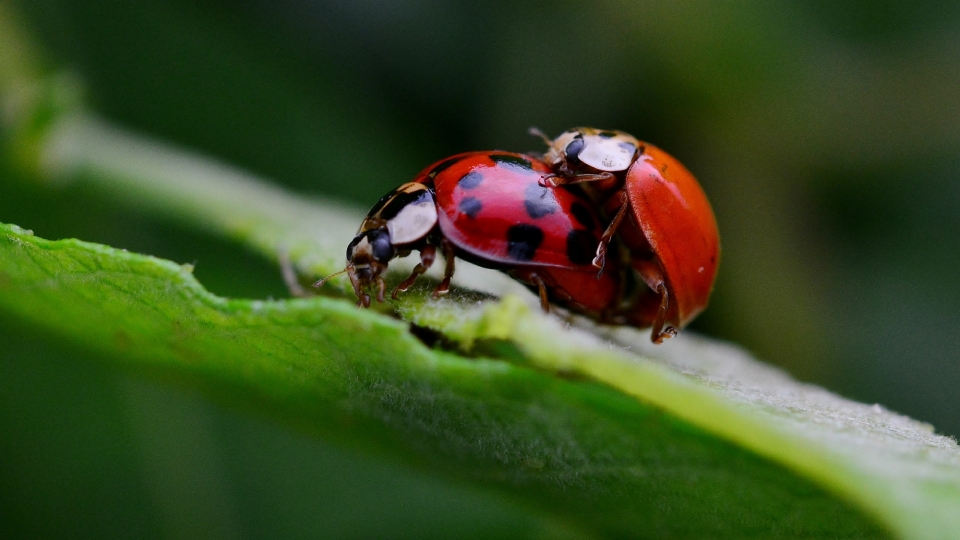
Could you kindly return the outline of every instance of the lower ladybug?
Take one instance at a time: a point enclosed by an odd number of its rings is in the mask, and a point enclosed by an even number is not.
[[[434,297],[446,293],[455,268],[455,256],[484,267],[501,270],[533,289],[539,296],[542,308],[548,312],[550,301],[600,320],[608,320],[617,312],[622,296],[622,275],[616,267],[597,277],[592,261],[603,233],[601,220],[590,201],[568,189],[546,187],[541,183],[553,173],[544,163],[525,155],[500,151],[461,153],[429,166],[411,182],[402,185],[380,199],[369,212],[347,249],[347,272],[358,299],[358,304],[368,308],[370,301],[369,288],[374,287],[378,301],[383,301],[386,286],[382,275],[393,258],[409,255],[414,249],[420,251],[420,262],[409,277],[395,287],[392,296],[408,289],[434,262],[438,247],[446,260],[444,277],[434,292]],[[318,287],[328,278],[313,284]]]
[[[555,173],[544,181],[544,185],[553,186],[578,184],[609,219],[609,224],[600,241],[593,264],[603,270],[607,247],[616,234],[629,251],[630,264],[656,295],[650,300],[659,304],[652,325],[653,341],[659,343],[687,324],[707,306],[719,264],[720,246],[716,219],[706,195],[693,175],[678,161],[667,153],[624,132],[581,127],[569,130],[552,140],[536,129],[530,132],[545,139],[549,149],[542,158]],[[649,311],[648,306],[636,305],[638,311]]]

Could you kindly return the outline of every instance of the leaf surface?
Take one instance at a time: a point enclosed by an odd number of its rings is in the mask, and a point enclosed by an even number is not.
[[[409,332],[409,324],[331,298],[273,301],[226,300],[206,292],[183,265],[76,240],[46,241],[10,225],[0,228],[0,307],[112,354],[122,365],[197,385],[222,398],[347,445],[439,471],[496,490],[543,516],[545,531],[556,534],[657,537],[680,536],[743,537],[881,537],[880,523],[911,537],[946,537],[957,494],[956,446],[920,423],[795,383],[781,373],[756,363],[734,348],[688,336],[657,350],[659,361],[628,352],[642,336],[632,331],[614,331],[607,340],[533,311],[518,297],[476,303],[407,301],[400,310],[419,325],[440,330],[471,358],[428,348]],[[926,520],[914,520],[919,505],[926,509]],[[880,519],[868,519],[857,506]]]

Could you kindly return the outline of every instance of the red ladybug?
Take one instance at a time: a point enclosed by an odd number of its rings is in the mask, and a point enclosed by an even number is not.
[[[629,251],[630,263],[655,295],[634,305],[635,313],[651,313],[650,301],[658,305],[651,321],[653,342],[659,343],[687,324],[707,306],[719,263],[720,249],[716,220],[708,200],[696,179],[679,161],[660,149],[623,132],[590,128],[574,128],[551,140],[537,130],[531,132],[544,138],[549,148],[543,159],[554,171],[555,175],[545,181],[545,185],[580,184],[591,199],[598,203],[610,221],[597,250],[593,265],[603,269],[608,246],[615,233]],[[643,321],[634,321],[640,327]]]
[[[566,189],[545,187],[541,183],[553,173],[544,163],[521,154],[493,151],[460,154],[430,165],[414,179],[384,196],[370,211],[347,249],[347,272],[360,304],[366,307],[370,304],[369,288],[374,285],[378,301],[384,301],[385,285],[382,275],[391,260],[418,249],[421,260],[411,275],[394,289],[393,297],[409,288],[432,264],[439,246],[446,261],[444,278],[434,292],[434,297],[447,292],[457,256],[481,266],[502,270],[537,292],[544,310],[548,311],[550,301],[601,320],[609,320],[617,310],[622,296],[621,275],[615,265],[597,279],[592,262],[603,232],[602,224],[590,201]]]

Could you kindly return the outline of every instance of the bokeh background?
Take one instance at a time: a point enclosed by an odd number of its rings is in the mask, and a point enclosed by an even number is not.
[[[578,124],[628,131],[673,153],[697,175],[716,208],[724,251],[712,307],[693,324],[694,330],[738,343],[798,378],[930,422],[943,434],[960,435],[960,157],[960,3],[945,0],[615,1],[594,2],[306,0],[3,0],[22,16],[53,66],[70,70],[84,82],[92,108],[118,123],[237,164],[304,194],[334,197],[363,208],[437,158],[469,149],[542,150],[540,142],[525,132],[534,125],[553,135]],[[482,493],[357,455],[206,402],[194,395],[106,370],[86,351],[5,318],[0,327],[0,513],[19,516],[0,525],[18,533],[119,536],[101,520],[139,537],[230,537],[310,534],[320,526],[359,538],[429,522],[414,536],[491,535],[525,530],[526,518]],[[195,264],[197,278],[217,294],[249,297],[286,296],[275,268],[227,243],[119,206],[80,186],[40,186],[1,162],[0,221],[17,223],[47,238],[76,237]]]

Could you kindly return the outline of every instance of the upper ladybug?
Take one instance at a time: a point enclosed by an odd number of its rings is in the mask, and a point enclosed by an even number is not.
[[[543,158],[555,174],[543,182],[551,186],[580,184],[610,222],[602,237],[593,264],[603,269],[608,245],[616,233],[630,252],[631,265],[656,295],[657,315],[652,325],[653,339],[657,343],[673,335],[707,307],[719,263],[720,246],[716,220],[706,195],[693,175],[678,161],[667,153],[624,132],[582,127],[569,130],[552,140],[536,130],[530,131],[544,138],[549,148]],[[626,218],[627,226],[620,226]]]

